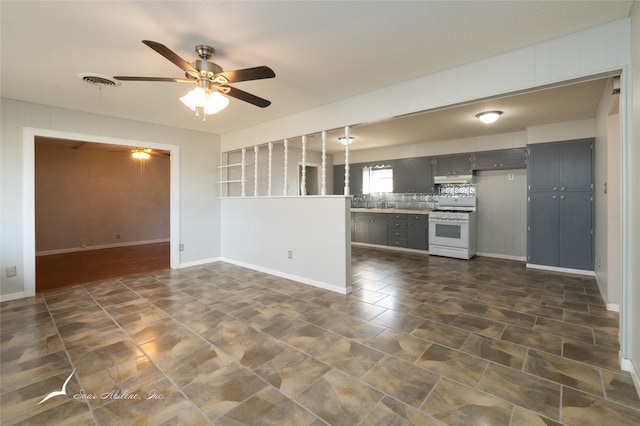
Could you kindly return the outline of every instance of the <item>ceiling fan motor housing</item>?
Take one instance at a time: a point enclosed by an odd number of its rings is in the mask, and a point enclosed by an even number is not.
[[[222,67],[215,63],[204,60],[197,60],[192,63],[192,66],[199,72],[195,72],[190,70],[185,72],[186,78],[195,79],[206,78],[210,79],[214,78],[215,74],[220,73],[223,71]]]

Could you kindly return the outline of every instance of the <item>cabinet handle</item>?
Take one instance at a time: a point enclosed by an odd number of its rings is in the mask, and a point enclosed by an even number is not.
[[[564,185],[562,188],[561,186],[561,190],[564,191],[565,189]]]
[[[396,237],[397,236],[401,235],[399,233],[395,233]]]
[[[563,195],[559,198],[563,199],[566,197]]]
[[[552,189],[555,190],[558,188],[554,186]]]
[[[554,195],[553,197],[552,195],[552,199],[556,199],[558,197]]]
[[[495,162],[494,165],[494,167],[497,167],[498,166]]]

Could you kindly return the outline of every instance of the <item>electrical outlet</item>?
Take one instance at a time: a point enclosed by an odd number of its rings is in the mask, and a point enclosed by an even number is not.
[[[290,249],[288,252],[288,259],[292,259],[292,252]]]
[[[179,244],[179,251],[184,251],[184,244]]]
[[[16,266],[6,267],[6,277],[15,277],[17,274],[17,270]]]
[[[509,173],[508,175],[508,179],[509,181],[513,181],[514,179],[514,175],[513,173]]]

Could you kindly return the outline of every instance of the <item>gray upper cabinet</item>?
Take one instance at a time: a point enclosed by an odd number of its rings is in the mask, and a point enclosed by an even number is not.
[[[419,157],[417,158],[411,158],[395,160],[393,164],[393,192],[398,193],[429,193],[433,192],[433,174],[431,161],[431,157]]]
[[[456,154],[433,157],[433,166],[434,176],[463,175],[467,175],[471,174],[471,154],[467,153],[465,154]]]
[[[512,149],[478,152],[473,154],[473,169],[481,171],[486,170],[522,169],[526,168],[526,148],[514,148]]]
[[[362,184],[363,180],[362,175],[362,164],[353,163],[355,164],[350,164],[349,175],[349,179],[350,195],[362,194]],[[335,165],[333,168],[333,195],[340,195],[344,194],[345,172],[345,164],[341,165]]]
[[[529,145],[528,183],[530,191],[591,191],[593,179],[592,173],[593,167],[592,152],[593,138],[574,141]]]

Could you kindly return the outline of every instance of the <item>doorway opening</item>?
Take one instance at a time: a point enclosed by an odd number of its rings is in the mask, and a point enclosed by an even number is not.
[[[35,163],[36,137],[64,139],[80,143],[89,143],[102,144],[113,150],[119,147],[136,147],[154,150],[165,151],[169,159],[169,238],[161,242],[169,246],[169,268],[174,269],[179,268],[179,243],[180,239],[179,226],[179,208],[180,202],[179,179],[180,174],[179,161],[179,146],[142,141],[107,137],[44,129],[30,128],[23,128],[23,192],[24,196],[23,213],[23,247],[24,269],[24,286],[23,297],[35,296],[36,288],[36,213]],[[127,208],[125,203],[121,208]]]
[[[82,284],[169,268],[170,262],[169,242],[170,196],[170,152],[164,151],[36,136],[35,156],[36,280],[36,293],[73,285]]]
[[[321,188],[319,176],[320,164],[306,164],[304,169],[305,173],[305,178],[304,189],[302,179],[303,173],[303,167],[301,163],[298,163],[298,190],[297,195],[321,195]]]

